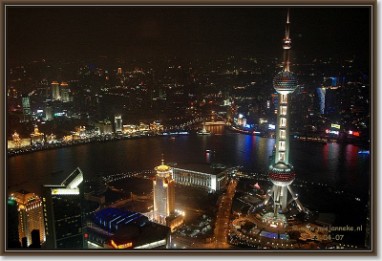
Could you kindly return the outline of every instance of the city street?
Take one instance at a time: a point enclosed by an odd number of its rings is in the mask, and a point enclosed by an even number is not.
[[[214,233],[213,240],[212,244],[214,244],[214,248],[227,248],[230,246],[227,242],[227,237],[230,225],[230,218],[232,202],[235,192],[237,184],[237,180],[231,180],[227,186],[227,192],[220,197],[218,203],[219,205],[216,220]]]

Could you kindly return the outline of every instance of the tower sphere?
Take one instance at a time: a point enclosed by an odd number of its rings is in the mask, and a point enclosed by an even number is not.
[[[273,184],[277,185],[278,186],[287,186],[291,184],[294,180],[296,176],[292,166],[288,164],[286,164],[282,162],[278,162],[278,163],[271,167],[270,171],[268,175]]]
[[[292,73],[288,71],[282,71],[275,76],[273,80],[273,85],[275,90],[280,93],[293,93],[297,87],[297,82],[296,78],[293,73]]]

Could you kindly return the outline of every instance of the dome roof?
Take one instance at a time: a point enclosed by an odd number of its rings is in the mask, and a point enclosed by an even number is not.
[[[297,80],[293,73],[286,71],[282,71],[275,76],[273,80],[273,85],[276,91],[279,92],[283,92],[281,91],[288,92],[294,92],[297,87]]]
[[[158,166],[154,169],[157,171],[162,172],[166,172],[172,169],[168,166],[163,164]]]

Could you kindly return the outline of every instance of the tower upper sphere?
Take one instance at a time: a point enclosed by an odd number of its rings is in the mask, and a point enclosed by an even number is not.
[[[297,80],[293,73],[292,73],[288,71],[283,71],[279,73],[274,77],[273,82],[274,89],[279,93],[293,93],[297,87]]]

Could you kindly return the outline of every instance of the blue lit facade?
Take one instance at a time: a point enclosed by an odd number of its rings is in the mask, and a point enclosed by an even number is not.
[[[93,218],[93,222],[104,229],[110,232],[116,232],[121,227],[125,225],[134,225],[142,227],[148,222],[148,218],[137,212],[123,211],[119,209],[113,208],[107,208],[101,210],[94,214]]]
[[[87,221],[87,231],[85,235],[85,240],[87,241],[89,248],[114,249],[141,249],[166,248],[170,245],[170,228],[150,221],[147,217],[139,213],[115,208],[106,208],[98,211]]]

